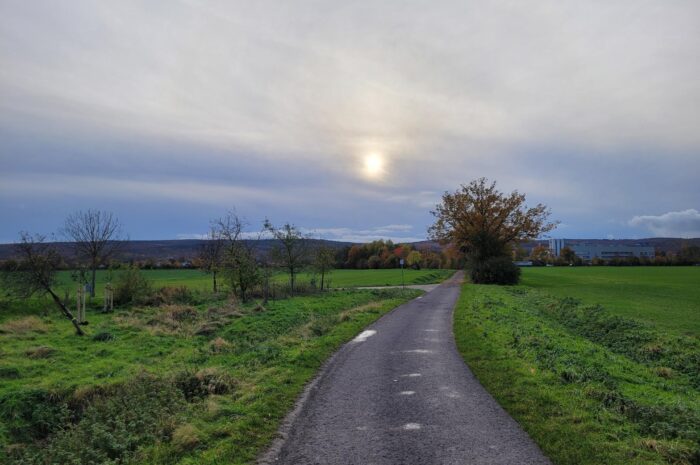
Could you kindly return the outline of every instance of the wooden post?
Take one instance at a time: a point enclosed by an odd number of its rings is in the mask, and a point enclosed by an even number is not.
[[[84,286],[82,296],[82,304],[81,309],[82,311],[80,319],[80,324],[86,324],[86,298],[88,293],[86,288]]]
[[[84,299],[83,297],[84,293],[84,289],[82,285],[79,285],[77,289],[76,297],[77,309],[76,313],[77,319],[78,324],[82,324],[83,319],[82,316],[82,305],[84,305]]]
[[[105,287],[104,294],[104,299],[103,312],[113,312],[113,291],[111,283],[107,283]]]

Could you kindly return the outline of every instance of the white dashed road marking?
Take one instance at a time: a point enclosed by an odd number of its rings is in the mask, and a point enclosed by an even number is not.
[[[404,425],[403,425],[402,429],[407,430],[417,430],[421,429],[421,425],[417,423],[408,423]]]
[[[370,337],[376,334],[377,330],[365,330],[353,339],[353,342],[363,342],[367,340]]]

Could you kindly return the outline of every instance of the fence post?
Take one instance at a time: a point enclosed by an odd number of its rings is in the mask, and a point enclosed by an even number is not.
[[[83,324],[83,307],[85,303],[84,294],[84,287],[80,284],[77,289],[76,298],[77,312],[76,310],[78,324]]]
[[[113,312],[113,291],[111,283],[106,283],[104,291],[104,299],[103,312]]]

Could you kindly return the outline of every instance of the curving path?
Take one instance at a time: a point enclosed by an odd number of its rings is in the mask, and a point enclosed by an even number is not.
[[[399,307],[379,320],[338,351],[311,385],[281,431],[281,436],[260,463],[297,464],[427,465],[434,464],[551,464],[530,438],[484,389],[466,366],[456,348],[452,333],[452,312],[459,294],[462,275],[458,274],[425,295]]]

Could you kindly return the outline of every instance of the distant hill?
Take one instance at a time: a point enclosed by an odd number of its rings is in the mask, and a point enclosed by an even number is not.
[[[181,240],[135,240],[126,242],[121,251],[118,258],[122,260],[149,260],[160,261],[172,259],[184,259],[189,260],[196,257],[204,241],[196,239],[185,239]],[[675,238],[648,238],[646,239],[618,239],[614,240],[602,239],[566,239],[567,242],[574,244],[608,244],[631,245],[646,245],[655,247],[657,251],[676,253],[685,245],[691,245],[700,246],[700,238],[687,239]],[[264,253],[270,250],[274,245],[275,241],[271,239],[251,240],[258,253]],[[15,256],[13,244],[0,244],[0,261],[9,259]],[[353,245],[353,243],[313,239],[312,243],[322,243],[332,248],[337,249]],[[412,244],[419,249],[430,249],[438,251],[442,248],[434,241],[420,241]],[[70,243],[64,242],[56,243],[60,252],[66,256],[70,256],[72,252]],[[538,240],[521,245],[528,251],[538,245],[547,245],[548,240]]]
[[[117,258],[121,260],[143,260],[150,259],[157,262],[172,259],[183,259],[190,260],[198,255],[204,240],[194,239],[185,239],[183,240],[136,240],[125,242],[122,247]],[[264,253],[268,251],[274,246],[275,240],[269,239],[249,240],[258,253]],[[15,258],[14,246],[10,244],[0,244],[0,260]],[[329,247],[337,249],[352,245],[352,243],[312,239],[313,244],[323,243]],[[65,256],[69,256],[73,253],[71,243],[65,242],[57,242],[56,245],[60,253]]]

